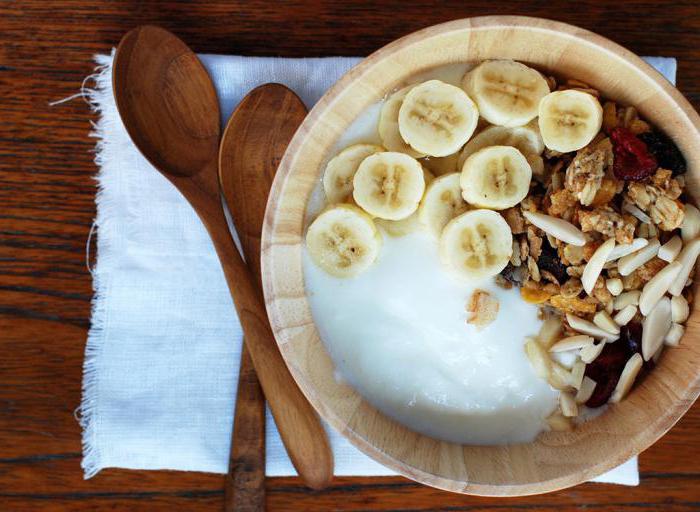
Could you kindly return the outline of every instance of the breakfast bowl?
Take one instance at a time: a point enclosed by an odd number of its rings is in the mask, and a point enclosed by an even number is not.
[[[682,152],[687,163],[686,192],[696,204],[700,170],[700,118],[681,94],[656,71],[634,54],[605,38],[573,26],[544,19],[509,16],[492,16],[459,20],[424,29],[397,40],[369,56],[338,81],[314,107],[297,132],[281,161],[268,202],[262,244],[263,282],[268,314],[279,348],[298,386],[323,419],[364,453],[393,470],[420,483],[455,492],[489,496],[512,496],[544,493],[576,485],[604,473],[646,449],[672,427],[688,409],[700,393],[700,346],[694,302],[681,345],[664,353],[656,368],[637,385],[625,400],[608,406],[602,413],[566,431],[543,431],[533,441],[508,444],[462,444],[439,439],[408,428],[380,411],[337,374],[337,368],[321,338],[313,316],[305,283],[303,255],[308,220],[307,208],[340,138],[363,112],[416,76],[442,66],[507,58],[530,65],[545,74],[578,79],[620,104],[634,105],[641,116],[666,133]]]

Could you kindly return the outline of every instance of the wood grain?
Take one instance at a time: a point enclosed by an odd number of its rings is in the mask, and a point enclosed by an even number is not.
[[[700,369],[694,363],[700,359],[700,321],[691,314],[681,347],[667,353],[651,374],[623,402],[612,405],[603,414],[569,432],[543,432],[532,443],[501,446],[462,445],[437,440],[411,430],[380,412],[348,384],[337,382],[335,368],[314,323],[303,278],[302,259],[306,207],[338,140],[365,109],[407,84],[410,77],[439,66],[503,58],[529,63],[545,73],[583,80],[605,96],[626,105],[634,105],[644,118],[664,130],[683,152],[688,164],[687,183],[691,195],[696,195],[700,171],[700,116],[680,93],[639,57],[606,39],[579,28],[551,20],[511,16],[490,16],[453,21],[421,30],[383,47],[347,73],[319,100],[297,131],[280,165],[270,195],[263,234],[263,285],[270,322],[285,360],[299,386],[325,420],[361,450],[402,475],[445,490],[487,496],[520,496],[553,491],[584,482],[609,470],[647,448],[675,424],[700,394]]]
[[[251,91],[239,104],[228,121],[219,149],[219,178],[221,190],[234,222],[246,261],[254,276],[257,284],[262,288],[260,261],[262,231],[268,195],[279,163],[294,133],[307,114],[306,107],[292,91],[279,84],[266,84]],[[244,345],[242,352],[229,466],[225,488],[225,511],[252,512],[264,510],[265,448],[265,401],[248,352]]]
[[[700,103],[700,15],[696,1],[663,2],[648,0],[625,2],[587,0],[575,3],[516,0],[505,3],[481,0],[360,2],[356,1],[304,1],[273,6],[264,0],[203,2],[112,0],[47,2],[40,0],[0,2],[0,244],[0,429],[0,509],[11,511],[92,511],[215,510],[224,496],[221,475],[159,471],[106,470],[85,482],[80,468],[80,430],[72,414],[80,400],[81,367],[92,293],[90,276],[85,267],[85,244],[94,213],[94,140],[87,137],[94,115],[80,99],[50,108],[47,103],[74,94],[93,67],[92,55],[109,51],[127,30],[144,23],[159,24],[176,32],[198,52],[297,57],[335,55],[366,55],[394,39],[422,27],[460,17],[498,13],[543,16],[577,24],[615,40],[640,55],[666,55],[679,57],[679,88],[697,109]],[[700,406],[696,405],[668,434],[641,455],[641,487],[588,484],[543,496],[503,501],[455,495],[416,484],[402,478],[339,478],[324,492],[309,491],[296,477],[267,479],[267,504],[270,511],[450,510],[550,510],[697,510],[700,502]]]

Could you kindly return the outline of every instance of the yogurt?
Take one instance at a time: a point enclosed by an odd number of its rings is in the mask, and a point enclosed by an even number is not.
[[[534,373],[523,350],[524,337],[537,334],[541,323],[536,306],[522,301],[518,289],[504,290],[489,279],[478,282],[465,281],[449,272],[440,262],[437,237],[423,230],[396,238],[383,232],[383,245],[377,261],[361,275],[345,279],[332,277],[316,266],[305,250],[303,257],[305,285],[313,316],[323,341],[336,366],[336,376],[351,385],[376,408],[411,429],[442,440],[467,444],[503,444],[531,442],[545,427],[545,419],[557,405],[558,393]],[[495,321],[479,331],[467,322],[466,304],[476,289],[486,290],[499,301],[499,312]],[[336,151],[356,142],[380,142],[376,129],[381,104],[375,104],[360,115],[336,145]],[[439,78],[457,85],[467,66],[456,65],[441,68],[416,79]],[[320,182],[307,207],[307,216],[312,219],[323,205],[323,194]]]

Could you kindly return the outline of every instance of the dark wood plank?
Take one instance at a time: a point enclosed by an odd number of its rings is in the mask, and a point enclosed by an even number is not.
[[[622,2],[586,0],[575,3],[515,0],[501,3],[483,0],[434,2],[420,1],[357,2],[349,0],[286,2],[212,0],[207,2],[116,0],[64,0],[60,2],[28,0],[0,2],[0,271],[0,511],[60,510],[97,511],[217,510],[222,506],[223,476],[192,473],[108,470],[85,482],[80,469],[80,430],[72,414],[80,401],[81,365],[90,311],[91,281],[85,265],[84,245],[94,214],[94,140],[87,137],[94,116],[80,99],[50,108],[47,103],[73,94],[93,68],[92,55],[110,50],[127,30],[141,23],[156,23],[174,31],[199,52],[276,56],[366,55],[395,38],[428,25],[460,17],[503,13],[542,16],[573,23],[605,35],[640,54],[669,55],[679,57],[679,88],[697,108],[700,104],[700,12],[696,0]],[[267,480],[268,510],[544,510],[584,508],[595,510],[700,510],[700,444],[700,407],[696,407],[667,435],[641,457],[642,485],[636,488],[588,484],[550,495],[503,501],[458,496],[419,486],[401,478],[339,478],[327,492],[307,491],[296,478]]]

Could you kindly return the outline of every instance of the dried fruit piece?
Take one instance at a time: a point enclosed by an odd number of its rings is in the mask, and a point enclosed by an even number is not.
[[[626,362],[629,358],[629,353],[627,347],[620,341],[613,343],[608,343],[604,344],[601,354],[593,361],[586,366],[585,375],[595,381],[597,384],[591,396],[586,402],[586,406],[593,408],[599,407],[607,403],[616,386]]]
[[[645,143],[648,150],[655,158],[659,166],[671,170],[674,175],[685,173],[687,169],[686,161],[681,152],[671,139],[661,132],[655,131],[639,134],[638,138]]]
[[[556,279],[560,283],[565,283],[568,279],[568,275],[566,271],[566,267],[562,262],[558,254],[557,250],[552,247],[548,240],[543,240],[541,245],[540,254],[537,260],[537,264],[540,270],[550,272]]]
[[[646,144],[626,128],[616,127],[611,132],[611,139],[613,143],[614,157],[613,171],[616,177],[623,180],[639,181],[652,175],[658,167],[657,159],[649,152]]]

